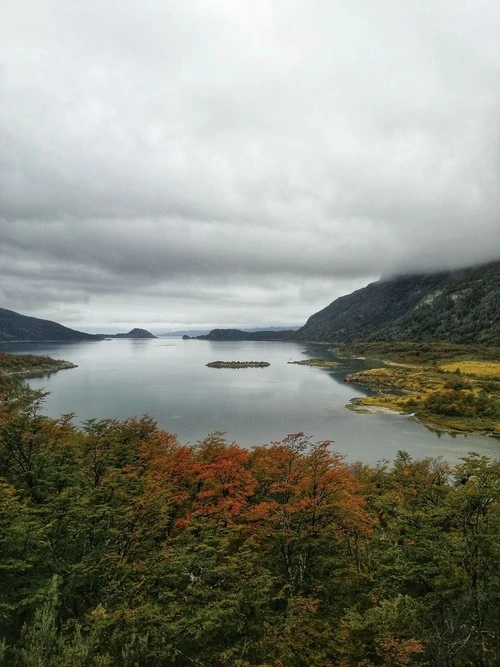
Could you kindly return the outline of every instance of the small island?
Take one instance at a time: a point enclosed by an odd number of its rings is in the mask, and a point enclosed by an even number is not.
[[[333,368],[337,366],[338,362],[331,360],[327,360],[319,358],[312,358],[308,359],[293,361],[289,361],[288,364],[300,365],[307,366],[329,368]]]
[[[229,368],[233,369],[246,368],[262,368],[270,366],[270,362],[260,361],[219,361],[221,360],[212,362],[206,364],[207,367],[214,368]]]

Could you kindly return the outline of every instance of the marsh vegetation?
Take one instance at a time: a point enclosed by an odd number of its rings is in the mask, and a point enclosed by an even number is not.
[[[500,437],[500,352],[494,348],[467,348],[467,346],[421,345],[405,348],[403,344],[389,350],[383,343],[369,346],[353,346],[350,350],[358,353],[361,349],[366,354],[374,353],[391,359],[390,364],[384,367],[366,370],[346,376],[346,380],[368,387],[375,394],[355,401],[360,408],[371,406],[391,409],[400,412],[410,413],[423,422],[442,429],[461,432],[480,432]]]

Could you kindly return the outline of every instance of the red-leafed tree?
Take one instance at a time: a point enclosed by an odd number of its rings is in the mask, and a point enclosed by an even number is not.
[[[198,455],[198,461],[194,466],[193,470],[197,486],[197,491],[194,507],[199,516],[210,517],[225,526],[235,522],[246,508],[255,491],[256,481],[249,466],[249,452],[235,445],[228,445],[220,434],[214,434],[199,444],[197,451]]]

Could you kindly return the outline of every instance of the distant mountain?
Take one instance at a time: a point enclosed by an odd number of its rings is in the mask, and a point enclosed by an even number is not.
[[[127,333],[107,334],[104,337],[109,338],[146,339],[154,339],[159,338],[150,332],[144,329],[138,328],[134,328]]]
[[[158,337],[177,337],[182,336],[190,338],[198,338],[202,336],[208,336],[209,332],[206,330],[183,330],[159,333]],[[244,330],[243,333],[268,332],[283,332],[283,327],[269,326],[271,327],[260,327],[248,328]],[[225,332],[230,331],[242,331],[238,329],[214,329],[211,333],[214,331],[221,331]],[[287,331],[293,331],[298,329],[300,325],[288,327]]]
[[[285,329],[282,327],[272,326],[266,327],[262,327],[246,328],[245,331],[250,332],[276,332],[280,333],[294,331],[300,328],[300,325],[295,325],[293,326],[289,326]]]
[[[214,329],[208,334],[193,337],[194,339],[201,340],[226,341],[262,341],[289,340],[294,332],[291,330],[274,330],[252,331],[244,331],[236,329]],[[186,339],[191,337],[184,336]]]
[[[460,270],[421,275],[406,275],[376,282],[349,295],[341,297],[311,317],[294,335],[295,340],[322,341],[336,343],[346,343],[360,341],[424,341],[431,340],[488,345],[500,345],[500,261],[481,266]]]
[[[208,333],[207,329],[189,329],[187,330],[181,330],[166,332],[162,332],[158,334],[158,337],[164,338],[165,337],[183,337],[181,336],[195,337],[201,335],[205,335]]]
[[[10,310],[0,308],[0,342],[8,342],[25,341],[29,342],[50,341],[67,341],[102,340],[103,336],[90,334],[74,330],[52,321],[26,316]]]

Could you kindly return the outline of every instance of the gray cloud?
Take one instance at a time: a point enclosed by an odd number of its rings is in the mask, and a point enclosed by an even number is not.
[[[0,190],[0,305],[83,328],[135,322],[162,326],[298,323],[336,297],[383,275],[399,272],[450,268],[496,259],[500,254],[500,48],[500,9],[497,2],[482,0],[472,3],[438,0],[416,3],[380,2],[230,1],[125,2],[36,0],[4,4],[1,10],[4,37],[0,46]]]

